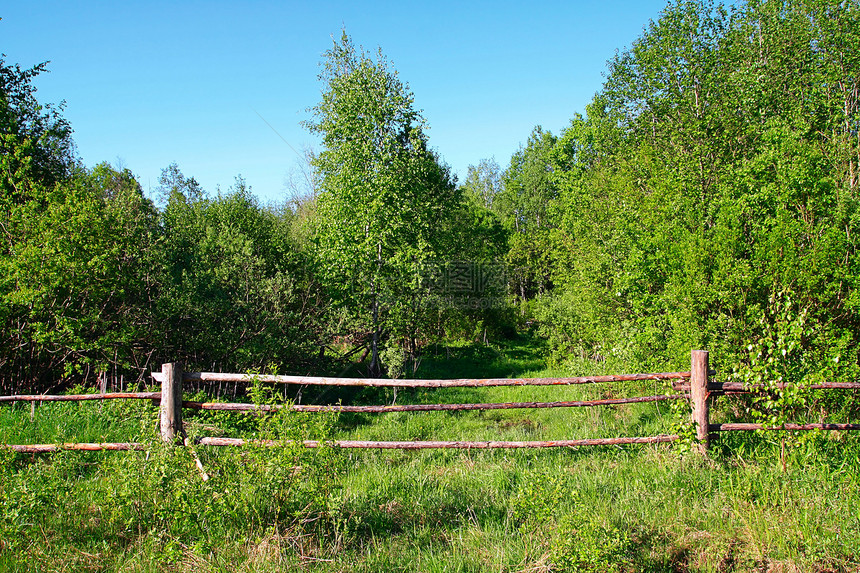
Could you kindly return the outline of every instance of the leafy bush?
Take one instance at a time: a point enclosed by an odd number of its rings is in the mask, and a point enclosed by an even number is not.
[[[627,570],[631,564],[630,554],[632,550],[632,543],[629,534],[625,531],[613,526],[606,526],[586,516],[582,509],[566,517],[560,526],[552,547],[552,560],[558,572],[584,572],[588,571],[614,573]]]

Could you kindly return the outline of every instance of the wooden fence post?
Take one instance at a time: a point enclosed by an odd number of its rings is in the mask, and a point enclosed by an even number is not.
[[[172,444],[181,442],[183,434],[182,409],[182,391],[183,371],[182,364],[178,363],[162,364],[162,382],[160,412],[160,430],[163,441]]]
[[[700,350],[691,350],[691,375],[690,382],[692,406],[692,419],[696,426],[697,438],[700,443],[700,451],[704,454],[708,452],[710,438],[709,431],[709,394],[708,387],[709,355],[708,351]]]

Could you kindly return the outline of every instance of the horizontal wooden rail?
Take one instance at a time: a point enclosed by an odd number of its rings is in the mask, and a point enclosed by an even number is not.
[[[161,396],[161,392],[139,392],[135,393],[116,393],[94,394],[62,395],[22,395],[0,396],[0,402],[28,401],[35,402],[81,401],[96,400],[123,399],[139,399],[160,400]]]
[[[712,385],[714,391],[733,392],[758,391],[773,389],[764,384],[747,386],[742,383],[723,383]],[[860,383],[854,382],[828,382],[824,383],[808,385],[809,386],[801,385],[796,386],[801,389],[810,389],[814,390],[831,389],[860,389]],[[776,386],[776,389],[784,389],[790,386],[783,383]]]
[[[741,431],[765,430],[769,431],[780,430],[820,430],[843,431],[860,430],[860,424],[819,423],[803,424],[797,424],[793,423],[776,426],[770,426],[758,423],[724,423],[722,424],[710,424],[708,427],[710,432]]]
[[[549,408],[602,406],[641,403],[690,398],[686,393],[675,395],[666,395],[584,401],[530,402],[502,403],[433,404],[403,405],[354,406],[334,405],[288,405],[289,410],[300,412],[337,412],[370,413],[439,411],[458,411]],[[228,403],[183,401],[183,408],[223,411],[275,411],[284,407],[279,405],[258,405],[243,403]]]
[[[743,383],[727,382],[725,383],[709,383],[708,388],[709,392],[738,393],[752,393],[765,392],[774,388],[761,384],[747,386]],[[860,382],[825,382],[827,383],[814,384],[807,386],[798,386],[802,389],[820,390],[829,389],[860,389]],[[673,389],[679,391],[690,391],[690,384],[679,383],[681,384],[673,384]],[[789,386],[784,383],[776,386],[775,389],[784,389]]]
[[[239,382],[248,383],[255,380],[266,383],[306,385],[383,387],[403,387],[426,388],[459,387],[531,386],[566,385],[634,381],[688,379],[691,372],[677,372],[556,378],[506,378],[429,380],[417,379],[378,379],[269,375],[256,375],[224,373],[198,372],[184,374],[183,380],[188,381],[219,382]],[[159,382],[163,380],[162,372],[151,372],[152,378]]]
[[[573,440],[539,441],[380,441],[334,440],[330,441],[306,440],[301,442],[302,447],[317,448],[325,446],[347,449],[403,449],[407,450],[430,449],[509,449],[532,448],[571,447],[636,444],[649,444],[673,442],[680,438],[676,435],[660,435],[647,437],[627,437]],[[139,443],[62,443],[58,444],[8,445],[0,446],[21,453],[45,453],[63,450],[84,450],[89,451],[112,450],[144,450],[148,445]],[[294,441],[250,440],[230,438],[204,437],[194,440],[196,444],[207,446],[238,446],[281,447],[295,445]]]
[[[368,406],[322,405],[290,405],[289,410],[301,412],[334,412],[377,413],[394,412],[480,410],[579,407],[615,405],[641,403],[689,398],[688,393],[687,394],[665,395],[583,401],[532,402],[506,403],[433,404]],[[121,399],[145,399],[157,402],[161,400],[161,392],[84,394],[76,395],[22,395],[0,396],[0,402],[27,401],[36,402],[83,401]],[[281,405],[257,405],[246,403],[231,403],[183,401],[184,408],[220,411],[275,411],[281,409]]]
[[[635,444],[647,444],[671,442],[679,439],[678,435],[659,435],[647,437],[630,437],[545,441],[373,441],[343,440],[323,441],[307,440],[302,442],[304,447],[313,448],[328,446],[353,449],[405,449],[409,450],[426,449],[506,449],[529,448],[570,447]],[[220,446],[234,446],[253,445],[267,447],[275,447],[294,443],[266,440],[246,440],[234,438],[203,437],[196,441],[201,445]]]
[[[66,450],[93,451],[102,451],[106,450],[117,451],[142,450],[146,448],[146,444],[136,443],[61,443],[57,444],[14,445],[0,445],[0,449],[7,448],[20,453],[45,453]]]

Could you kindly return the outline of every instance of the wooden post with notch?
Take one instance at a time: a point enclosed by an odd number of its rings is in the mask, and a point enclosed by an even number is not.
[[[182,391],[183,369],[181,363],[162,364],[162,382],[160,412],[160,431],[163,441],[170,444],[182,443],[183,434],[182,409]]]
[[[691,374],[690,383],[692,407],[692,419],[695,425],[701,453],[706,454],[708,450],[710,438],[709,431],[709,394],[708,387],[709,355],[708,351],[700,350],[691,350]]]

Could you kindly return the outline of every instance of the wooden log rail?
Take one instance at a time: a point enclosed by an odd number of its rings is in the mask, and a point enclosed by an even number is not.
[[[182,407],[198,410],[216,410],[232,412],[273,412],[286,408],[294,412],[355,412],[369,414],[380,414],[388,412],[427,412],[489,410],[506,410],[536,408],[577,408],[593,406],[612,406],[669,400],[689,399],[690,394],[668,394],[657,396],[638,396],[631,398],[606,398],[599,400],[586,400],[551,402],[519,402],[451,404],[411,404],[376,406],[345,406],[338,404],[290,404],[286,405],[254,404],[231,402],[197,402],[183,399]],[[10,396],[0,396],[0,402],[79,402],[93,400],[151,400],[156,403],[161,402],[161,392],[119,392],[110,394],[69,394],[63,395],[41,394],[25,394]]]
[[[286,406],[291,411],[304,412],[327,412],[376,413],[402,412],[451,411],[494,410],[513,409],[528,409],[607,406],[690,398],[688,394],[677,394],[675,395],[665,395],[583,401],[533,402],[491,403],[387,405],[360,406],[338,405],[299,405],[295,404]],[[275,405],[259,405],[243,403],[195,402],[184,401],[182,407],[196,409],[222,411],[277,411],[285,406]]]
[[[678,435],[660,435],[647,437],[629,437],[544,441],[382,441],[336,440],[327,441],[307,440],[300,442],[302,446],[307,448],[332,447],[347,449],[405,449],[409,450],[432,449],[509,449],[613,445],[666,443],[678,440]],[[147,445],[139,443],[67,443],[61,444],[12,445],[4,446],[20,453],[41,453],[65,450],[84,450],[88,451],[111,450],[145,450]],[[194,440],[194,444],[210,446],[239,446],[280,447],[294,445],[295,441],[247,440],[235,438],[204,437]]]
[[[4,445],[0,447],[6,448],[19,453],[47,453],[65,450],[84,451],[121,451],[142,450],[146,450],[146,444],[136,443],[61,443],[57,444],[14,445]]]
[[[785,389],[791,386],[785,383],[781,383],[774,386],[770,386],[763,384],[750,385],[748,386],[742,383],[732,382],[725,382],[723,383],[709,383],[707,388],[710,393],[715,394],[735,394],[762,393],[771,391],[774,389]],[[825,382],[816,384],[802,386],[803,389],[818,390],[847,389],[860,389],[860,382]],[[673,390],[690,392],[690,385],[683,383],[672,383]]]
[[[323,412],[378,413],[401,412],[452,411],[561,408],[568,407],[591,407],[630,404],[682,399],[689,399],[689,394],[662,395],[580,401],[484,403],[425,404],[357,406],[341,405],[273,405],[241,403],[182,401],[182,408],[217,411],[260,412],[277,411],[286,407],[291,411],[302,412]],[[161,392],[143,392],[137,393],[88,394],[72,395],[22,395],[0,396],[0,402],[28,401],[39,402],[83,401],[121,399],[147,399],[159,404],[161,400]]]
[[[656,380],[656,381],[686,379],[690,378],[690,372],[678,372],[556,378],[499,378],[477,379],[372,379],[276,375],[258,375],[223,373],[199,372],[183,374],[183,381],[222,382],[238,382],[249,383],[255,380],[263,383],[305,385],[345,386],[417,388],[486,387],[567,385]],[[152,372],[151,377],[161,383],[164,378],[163,373]]]
[[[692,350],[691,355],[691,371],[683,372],[554,378],[500,378],[433,380],[401,379],[391,380],[324,377],[258,375],[198,372],[186,374],[180,364],[164,364],[161,372],[153,372],[151,377],[162,384],[161,392],[86,394],[60,396],[48,395],[0,396],[0,402],[28,401],[37,402],[121,399],[147,399],[160,404],[160,428],[163,442],[190,445],[182,426],[182,408],[247,412],[268,412],[286,407],[296,412],[349,412],[364,413],[458,411],[607,406],[681,399],[691,399],[692,415],[700,450],[706,454],[710,442],[719,432],[763,430],[824,430],[847,431],[860,430],[860,424],[786,424],[777,427],[746,423],[710,424],[709,419],[710,401],[717,395],[770,391],[766,385],[746,386],[740,383],[710,383],[708,351]],[[360,406],[344,405],[292,405],[288,406],[182,401],[182,382],[260,382],[274,384],[417,388],[528,386],[553,386],[649,380],[660,381],[671,380],[678,394],[578,401],[447,404],[379,405]],[[301,442],[304,447],[330,446],[344,448],[407,449],[447,448],[471,449],[569,447],[605,445],[665,443],[679,440],[678,435],[540,441],[377,441],[339,440],[324,442],[309,440]],[[19,452],[33,453],[63,450],[140,450],[146,445],[135,443],[67,443],[62,444],[11,445],[3,446]],[[194,442],[206,446],[277,446],[285,442],[249,441],[240,439],[205,437]],[[860,382],[843,383],[831,382],[806,386],[811,389],[860,389]]]
[[[788,423],[781,425],[773,426],[757,423],[724,423],[722,424],[711,424],[709,427],[710,431],[720,432],[733,431],[747,431],[766,430],[770,431],[785,430],[798,431],[817,430],[840,431],[853,431],[860,430],[860,424],[840,423],[814,423],[804,424]]]
[[[302,442],[303,447],[314,448],[329,446],[342,448],[375,449],[506,449],[589,446],[610,445],[667,443],[679,439],[677,435],[660,435],[647,437],[627,437],[545,441],[377,441],[343,440],[324,441],[306,440]],[[244,445],[277,446],[294,443],[265,440],[246,440],[231,438],[209,438],[199,438],[198,443],[202,445],[219,446],[240,446]]]
[[[128,393],[123,393],[88,394],[66,395],[22,395],[0,396],[0,403],[5,402],[25,401],[36,402],[84,401],[97,400],[126,399],[144,399],[156,401],[160,401],[161,397],[161,392],[144,392]]]

